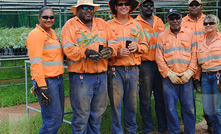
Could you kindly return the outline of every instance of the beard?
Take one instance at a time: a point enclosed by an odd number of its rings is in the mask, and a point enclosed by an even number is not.
[[[151,10],[146,10],[144,14],[146,16],[144,17],[148,17],[152,16],[153,11]]]

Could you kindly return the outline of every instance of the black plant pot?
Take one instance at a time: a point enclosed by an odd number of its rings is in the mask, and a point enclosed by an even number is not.
[[[10,49],[6,48],[4,50],[4,55],[8,55],[9,54],[9,50]]]
[[[0,48],[0,55],[4,55],[4,49]]]

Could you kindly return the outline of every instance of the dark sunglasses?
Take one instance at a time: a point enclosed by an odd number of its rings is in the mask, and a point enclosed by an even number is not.
[[[197,7],[201,5],[200,3],[192,3],[188,5],[191,7],[196,6]]]
[[[124,6],[130,6],[130,3],[128,2],[126,3],[118,3],[115,5],[120,6],[126,5]]]
[[[86,11],[89,9],[92,10],[94,10],[94,7],[92,6],[82,6],[82,9]]]
[[[172,21],[175,19],[178,20],[180,20],[180,16],[175,16],[177,17],[168,17],[169,20]]]
[[[153,7],[153,6],[152,2],[151,4],[142,4],[143,7],[149,7],[147,6]]]
[[[49,17],[51,20],[54,19],[54,16],[41,16],[42,18],[47,20]]]
[[[203,25],[206,26],[209,24],[209,25],[213,25],[217,23],[213,22],[204,22]]]

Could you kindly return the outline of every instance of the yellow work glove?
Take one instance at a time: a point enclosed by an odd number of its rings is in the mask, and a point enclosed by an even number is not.
[[[193,71],[189,69],[183,73],[182,74],[181,78],[182,82],[182,84],[184,84],[188,82],[190,78],[194,75],[194,71]]]
[[[179,74],[174,72],[171,70],[170,69],[167,73],[166,77],[168,77],[171,81],[173,84],[181,84],[182,82],[183,81],[179,78]]]

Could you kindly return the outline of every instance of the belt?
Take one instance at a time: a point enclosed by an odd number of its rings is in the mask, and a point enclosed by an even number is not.
[[[211,75],[219,73],[221,73],[221,70],[217,71],[212,71],[204,72],[202,72],[207,74],[205,75]]]
[[[62,76],[62,74],[54,77],[48,77],[48,79],[60,79]]]
[[[135,66],[113,66],[118,69],[122,69],[126,71],[131,70],[135,70],[137,66],[138,65],[133,65]]]

